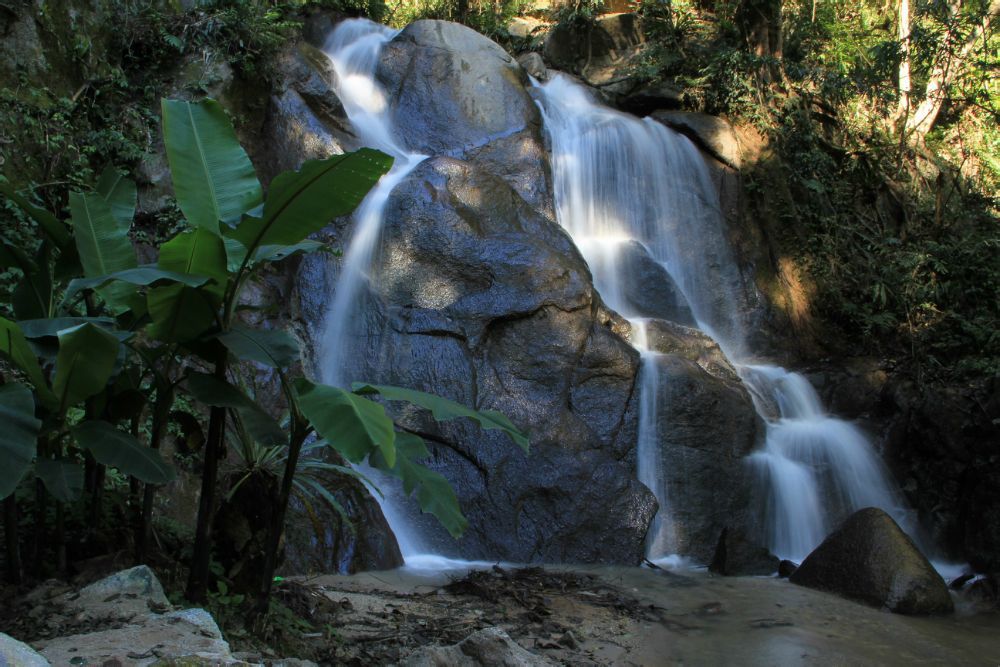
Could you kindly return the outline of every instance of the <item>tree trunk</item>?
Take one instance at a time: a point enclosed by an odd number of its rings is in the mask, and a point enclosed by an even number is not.
[[[218,477],[218,463],[224,449],[225,424],[227,413],[226,408],[211,407],[209,428],[205,446],[201,491],[192,559],[186,593],[187,600],[200,603],[207,601],[207,590],[209,577],[212,541],[212,527]],[[215,376],[222,381],[226,381],[227,363],[227,351],[222,348],[215,365]]]
[[[139,526],[136,537],[136,564],[142,564],[146,562],[152,533],[151,524],[152,510],[156,487],[147,483],[144,487],[142,505]],[[154,405],[150,437],[150,447],[154,450],[159,450],[169,417],[169,412],[173,402],[173,387],[164,388],[160,387],[157,391],[157,398]]]
[[[941,109],[948,96],[948,89],[966,65],[969,55],[978,42],[982,39],[989,29],[993,18],[1000,13],[1000,0],[993,0],[981,22],[966,38],[960,45],[956,43],[957,37],[954,31],[950,31],[946,36],[943,48],[929,76],[924,99],[908,119],[905,126],[906,132],[921,142],[932,128]]]
[[[911,85],[910,74],[910,11],[909,0],[899,0],[898,17],[898,38],[900,46],[900,62],[898,72],[899,103],[897,113],[897,117],[904,118],[909,114]]]
[[[736,10],[736,22],[746,42],[748,49],[758,57],[780,59],[782,55],[781,13],[782,9],[781,0],[742,0]],[[766,84],[778,78],[778,73],[772,63],[761,68],[761,77]]]
[[[33,535],[31,554],[32,571],[37,576],[42,576],[45,561],[45,549],[47,528],[46,524],[47,502],[48,495],[41,480],[36,478]]]
[[[294,433],[290,439],[289,450],[282,479],[277,506],[271,518],[265,550],[265,560],[261,575],[260,586],[257,593],[254,611],[257,616],[263,615],[268,609],[271,590],[274,578],[285,520],[301,450],[305,436]]]

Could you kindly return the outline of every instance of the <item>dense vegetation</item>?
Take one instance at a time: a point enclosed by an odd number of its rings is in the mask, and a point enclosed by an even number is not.
[[[682,82],[692,105],[756,127],[768,144],[759,162],[746,168],[748,187],[758,215],[778,239],[781,254],[795,258],[813,286],[812,303],[826,346],[891,356],[909,367],[919,379],[970,380],[1000,371],[1000,266],[995,260],[1000,237],[1000,122],[1000,41],[995,32],[996,2],[876,3],[785,3],[750,0],[740,3],[702,3],[698,6],[645,2],[642,7],[654,36],[638,68],[642,75]],[[904,5],[909,13],[909,36],[899,28]]]

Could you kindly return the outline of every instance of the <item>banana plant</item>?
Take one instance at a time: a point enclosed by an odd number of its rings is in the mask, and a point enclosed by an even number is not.
[[[123,379],[135,376],[143,361],[136,354],[136,332],[122,329],[112,315],[129,310],[121,304],[136,291],[127,281],[101,294],[104,299],[88,299],[84,307],[66,299],[58,303],[59,294],[73,295],[66,284],[84,283],[110,269],[138,268],[127,232],[137,202],[134,184],[112,168],[103,173],[94,193],[70,193],[70,225],[32,204],[1,182],[0,191],[34,219],[44,235],[37,257],[29,261],[22,250],[6,242],[0,248],[0,265],[17,267],[23,274],[19,289],[29,297],[13,299],[17,322],[0,317],[0,355],[19,377],[7,385],[0,404],[11,418],[19,414],[22,425],[35,424],[0,436],[8,464],[0,468],[0,498],[4,498],[8,554],[17,552],[16,509],[12,494],[20,481],[32,469],[37,482],[35,533],[37,544],[44,529],[44,490],[56,499],[57,552],[61,552],[63,506],[78,499],[85,477],[81,458],[86,460],[92,487],[91,510],[97,518],[105,465],[113,467],[150,487],[171,480],[174,471],[156,452],[117,426],[142,410],[142,402],[122,400],[122,391],[140,394]],[[192,276],[161,273],[133,276],[133,283],[166,284],[178,280],[198,285]],[[8,577],[18,579],[20,567],[14,567]],[[128,415],[123,408],[129,404],[135,409]]]
[[[250,162],[221,107],[211,99],[198,103],[163,101],[164,140],[178,203],[190,227],[161,248],[159,267],[214,278],[211,283],[197,287],[173,286],[170,293],[150,292],[147,298],[154,335],[195,349],[214,365],[212,374],[189,374],[185,388],[196,400],[211,407],[198,527],[187,596],[195,600],[204,599],[208,581],[209,530],[218,471],[216,461],[223,444],[227,412],[253,439],[268,447],[284,449],[284,466],[268,536],[257,599],[257,610],[265,610],[276,565],[284,521],[303,445],[317,436],[352,464],[367,460],[401,476],[408,491],[417,489],[420,506],[436,516],[457,536],[466,528],[454,493],[444,479],[418,462],[427,455],[426,447],[415,446],[416,436],[398,433],[382,405],[366,397],[379,391],[365,384],[358,392],[319,384],[289,375],[300,363],[299,342],[287,332],[248,327],[235,317],[241,291],[256,269],[294,254],[313,252],[323,247],[307,238],[337,217],[351,213],[391,165],[391,158],[370,148],[305,163],[299,170],[278,175],[271,183],[266,200]],[[276,370],[288,408],[288,427],[283,429],[230,379],[233,361],[254,362]],[[404,398],[435,403],[441,415],[481,418],[478,412],[417,392]],[[527,440],[508,420],[497,414],[481,422],[505,430],[527,448]],[[400,394],[384,395],[392,401]]]
[[[233,424],[265,447],[284,449],[284,466],[277,493],[256,600],[256,610],[266,610],[286,513],[303,447],[309,442],[325,443],[351,464],[366,461],[400,478],[407,493],[414,492],[422,509],[433,514],[457,538],[468,525],[447,480],[421,463],[430,453],[420,437],[397,429],[382,402],[405,401],[430,411],[436,419],[472,418],[484,428],[500,429],[527,451],[528,439],[500,413],[474,410],[429,394],[399,388],[365,384],[348,389],[319,384],[292,374],[300,362],[299,342],[287,332],[249,327],[237,317],[243,289],[258,269],[295,254],[314,252],[323,246],[307,238],[335,218],[351,213],[391,164],[391,158],[370,148],[305,163],[299,170],[282,173],[272,181],[266,199],[252,165],[222,107],[212,99],[194,103],[164,99],[162,106],[164,140],[177,202],[188,225],[160,248],[156,265],[139,266],[124,241],[135,190],[113,176],[103,177],[96,193],[74,195],[70,201],[73,234],[82,277],[70,280],[57,307],[52,295],[38,302],[76,316],[83,305],[91,318],[101,308],[113,323],[127,323],[132,334],[123,337],[96,321],[82,321],[65,330],[65,336],[86,336],[91,345],[101,341],[105,356],[83,359],[95,367],[82,388],[58,372],[67,362],[56,361],[56,382],[47,383],[44,370],[32,361],[27,339],[12,322],[1,331],[11,333],[0,353],[17,366],[34,389],[35,405],[64,416],[69,405],[92,399],[120,368],[106,357],[126,345],[155,377],[156,394],[168,402],[177,387],[210,410],[204,449],[200,501],[186,597],[194,601],[205,601],[208,588],[211,531],[227,424]],[[285,429],[238,386],[239,362],[255,362],[275,369],[289,410]],[[134,449],[125,433],[111,424],[92,426],[92,418],[69,430],[76,443],[110,466],[132,466],[121,455]],[[26,438],[37,428],[25,399],[26,384],[3,392],[0,398],[20,420],[0,449],[24,466]],[[155,360],[178,357],[189,371],[179,379]],[[80,348],[67,340],[65,356]],[[149,474],[136,461],[133,474]],[[62,328],[58,330],[59,354],[63,354]],[[73,488],[75,480],[66,480],[60,490]],[[62,229],[40,213],[47,226]],[[28,267],[29,257],[12,257]],[[50,243],[64,242],[56,231]]]

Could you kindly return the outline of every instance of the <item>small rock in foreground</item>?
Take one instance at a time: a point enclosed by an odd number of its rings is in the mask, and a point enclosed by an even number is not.
[[[50,662],[27,645],[3,633],[0,633],[0,667],[50,667]]]

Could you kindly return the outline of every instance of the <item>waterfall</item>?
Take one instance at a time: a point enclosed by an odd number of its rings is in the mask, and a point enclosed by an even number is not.
[[[374,147],[392,156],[395,161],[390,171],[380,179],[355,212],[352,227],[331,304],[328,311],[318,357],[322,360],[320,371],[323,382],[342,387],[356,378],[348,375],[358,339],[353,329],[362,320],[369,272],[382,230],[385,208],[392,190],[424,160],[427,156],[408,152],[397,142],[385,92],[375,79],[381,49],[399,32],[364,19],[349,19],[337,25],[323,48],[335,72],[334,87],[358,139],[358,146]],[[365,465],[362,470],[386,495],[375,494],[395,535],[404,559],[408,561],[420,551],[416,537],[396,514],[398,485],[386,476]]]
[[[686,138],[649,119],[640,119],[597,105],[583,88],[560,75],[537,88],[546,131],[551,143],[557,219],[571,235],[590,266],[597,289],[608,304],[633,323],[633,344],[641,353],[638,476],[654,492],[661,506],[647,541],[647,557],[656,560],[668,557],[677,549],[670,517],[669,497],[660,464],[656,401],[659,388],[655,361],[658,354],[647,347],[644,314],[635,308],[634,268],[623,249],[634,250],[636,243],[666,270],[682,294],[699,328],[718,342],[750,390],[756,408],[767,424],[764,447],[750,456],[747,465],[756,472],[769,548],[779,557],[800,560],[820,543],[838,519],[861,507],[880,506],[910,532],[915,528],[903,501],[864,435],[853,425],[826,414],[816,394],[804,377],[780,368],[751,364],[741,315],[743,287],[737,265],[731,255],[717,194],[698,149]]]

